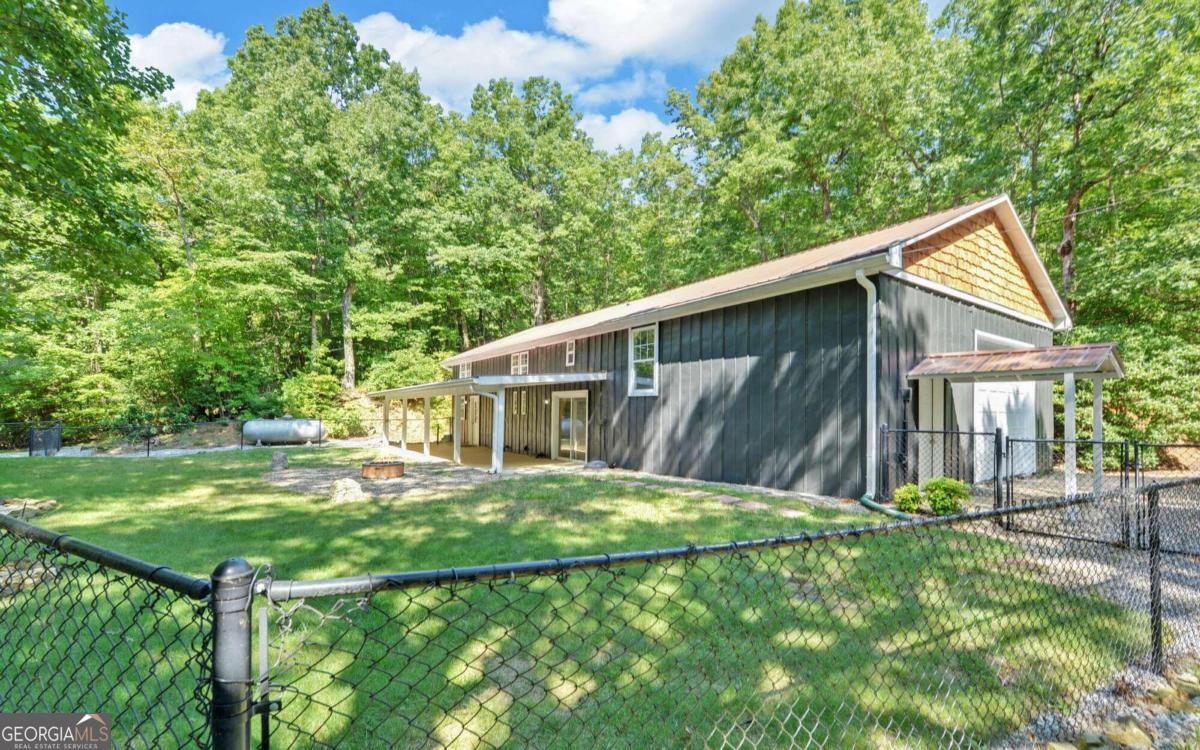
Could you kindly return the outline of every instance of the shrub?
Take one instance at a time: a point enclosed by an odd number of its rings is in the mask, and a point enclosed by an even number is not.
[[[339,438],[363,434],[362,411],[342,388],[339,380],[333,375],[313,373],[307,373],[295,376],[283,382],[281,388],[281,402],[285,413],[298,418],[321,419],[329,437]]]
[[[914,484],[908,483],[896,489],[893,496],[895,505],[898,510],[907,513],[914,513],[920,510],[921,495],[918,487]]]
[[[934,514],[939,515],[949,515],[961,511],[965,501],[969,499],[969,488],[965,482],[947,477],[938,477],[929,480],[925,483],[924,490],[925,498]]]

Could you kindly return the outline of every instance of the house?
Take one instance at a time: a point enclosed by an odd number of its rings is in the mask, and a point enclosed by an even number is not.
[[[632,301],[527,329],[450,357],[443,363],[455,372],[451,380],[379,391],[386,419],[393,401],[424,400],[426,419],[431,396],[454,397],[454,459],[465,445],[490,446],[493,472],[503,470],[505,452],[570,460],[599,460],[615,466],[669,475],[764,486],[835,496],[855,496],[875,490],[879,425],[989,432],[999,428],[1016,437],[1050,437],[1053,429],[1051,379],[1119,377],[1120,367],[1111,346],[1099,353],[1052,345],[1053,333],[1070,329],[1071,319],[1008,198],[1000,195]]]

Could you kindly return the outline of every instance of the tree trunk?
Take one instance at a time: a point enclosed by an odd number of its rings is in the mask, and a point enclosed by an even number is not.
[[[319,340],[317,315],[315,311],[310,311],[309,315],[310,319],[310,365],[315,367],[319,358]]]
[[[460,310],[458,313],[458,320],[462,342],[462,350],[465,351],[471,349],[471,341],[468,322],[464,313]]]
[[[344,368],[343,373],[342,384],[345,389],[353,389],[356,384],[356,367],[353,335],[351,321],[351,311],[352,299],[355,289],[355,283],[351,281],[347,283],[342,295],[341,308]]]
[[[546,294],[544,270],[539,266],[535,273],[532,291],[533,297],[532,304],[533,326],[542,325],[545,321]]]
[[[1070,194],[1062,221],[1062,237],[1057,249],[1061,262],[1062,272],[1062,287],[1064,299],[1069,312],[1073,317],[1075,312],[1075,306],[1072,296],[1074,281],[1077,220],[1077,213],[1083,197],[1083,190],[1078,190]]]

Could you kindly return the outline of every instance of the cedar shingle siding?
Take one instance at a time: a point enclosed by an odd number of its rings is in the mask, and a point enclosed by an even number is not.
[[[993,211],[971,218],[919,243],[918,249],[906,251],[903,266],[907,272],[996,303],[1046,322],[1052,318]]]

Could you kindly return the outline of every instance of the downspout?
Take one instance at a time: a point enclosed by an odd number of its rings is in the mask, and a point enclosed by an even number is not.
[[[875,284],[869,280],[862,269],[856,269],[855,276],[857,282],[866,290],[867,296],[866,371],[867,375],[866,414],[866,492],[858,501],[868,509],[901,519],[907,519],[910,517],[894,509],[879,504],[874,501],[878,471],[878,328],[879,308],[877,290]]]

